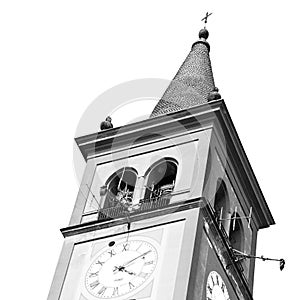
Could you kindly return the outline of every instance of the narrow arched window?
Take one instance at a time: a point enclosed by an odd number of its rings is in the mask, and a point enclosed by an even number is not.
[[[227,234],[229,233],[230,220],[231,216],[230,211],[230,202],[229,200],[227,188],[225,183],[222,179],[218,179],[217,184],[217,188],[215,196],[214,207],[215,212],[219,222],[222,224]]]
[[[236,250],[243,252],[244,250],[244,230],[242,222],[240,218],[239,214],[233,214],[231,224],[230,223],[229,239],[231,246]]]
[[[137,178],[137,172],[135,169],[127,167],[128,168],[123,168],[114,173],[110,177],[107,181],[106,186],[107,191],[103,208],[108,208],[115,207],[118,203],[118,198],[120,193],[126,194],[127,199],[132,200]]]
[[[156,200],[157,199],[162,198],[168,203],[171,197],[171,194],[174,188],[177,172],[178,163],[174,159],[168,158],[164,158],[153,164],[147,171],[145,176],[146,178],[144,201]]]

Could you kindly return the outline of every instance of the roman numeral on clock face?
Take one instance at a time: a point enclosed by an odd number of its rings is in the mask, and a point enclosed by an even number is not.
[[[129,284],[129,288],[131,289],[135,287],[131,282],[127,283]]]
[[[123,250],[121,251],[128,251],[129,247],[129,245],[127,244],[123,244]]]
[[[152,261],[148,261],[143,264],[145,265],[150,265],[154,263],[153,259]]]
[[[90,284],[90,287],[93,289],[99,285],[101,283],[97,280],[93,282]]]
[[[212,275],[211,276],[211,280],[213,284],[214,287],[215,284],[214,279]]]
[[[98,292],[97,295],[100,296],[104,294],[107,289],[104,285]]]
[[[223,281],[221,287],[223,294],[224,292],[226,287]]]
[[[142,272],[138,274],[138,277],[140,277],[144,279],[150,274],[148,273]]]
[[[111,250],[107,252],[109,253],[111,257],[114,255],[116,255],[116,252],[114,250]]]
[[[98,276],[99,272],[98,270],[97,272],[91,273],[90,272],[89,277],[94,277]]]
[[[115,296],[119,295],[118,287],[114,287],[112,296]]]
[[[209,291],[211,295],[212,293],[212,289],[209,284],[208,286],[207,284],[207,288]]]

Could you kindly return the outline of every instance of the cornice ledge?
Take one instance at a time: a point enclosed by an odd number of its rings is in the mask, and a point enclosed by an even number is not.
[[[177,202],[154,210],[140,213],[133,213],[130,217],[130,223],[137,222],[137,221],[151,218],[159,216],[178,212],[199,207],[201,198],[197,198],[189,200]],[[121,217],[119,218],[93,221],[81,224],[65,227],[60,230],[62,234],[65,238],[71,236],[88,232],[102,229],[120,225],[128,223],[128,217]]]

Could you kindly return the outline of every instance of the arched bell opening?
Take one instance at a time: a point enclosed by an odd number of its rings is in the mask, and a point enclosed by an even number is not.
[[[228,236],[229,232],[230,222],[231,217],[230,208],[230,203],[227,188],[225,182],[221,179],[219,178],[217,182],[217,188],[215,196],[214,207],[215,212],[219,222],[221,222]]]
[[[230,225],[229,236],[229,240],[232,247],[232,248],[241,252],[244,252],[244,230],[242,222],[239,215],[234,213],[232,216],[232,219]]]
[[[145,175],[145,183],[146,181],[145,187],[144,202],[160,199],[165,200],[167,205],[170,200],[172,191],[174,189],[177,172],[178,164],[176,160],[169,158],[164,158],[153,164],[148,170]]]
[[[104,203],[103,208],[109,208],[114,207],[121,203],[122,199],[130,202],[132,201],[137,178],[137,172],[135,169],[127,167],[128,168],[123,168],[117,171],[113,174],[110,177],[107,181],[106,186],[106,194]]]

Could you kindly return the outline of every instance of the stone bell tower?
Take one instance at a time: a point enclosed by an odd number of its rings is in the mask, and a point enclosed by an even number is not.
[[[209,54],[208,31],[203,29],[183,64],[147,120],[76,138],[76,142],[86,162],[86,168],[69,225],[61,230],[65,240],[48,298],[48,300],[95,300],[102,299],[131,300],[135,299],[148,300],[215,300],[252,299],[254,261],[240,260],[236,253],[243,252],[255,255],[258,230],[275,224],[238,136],[225,104],[215,86]]]

